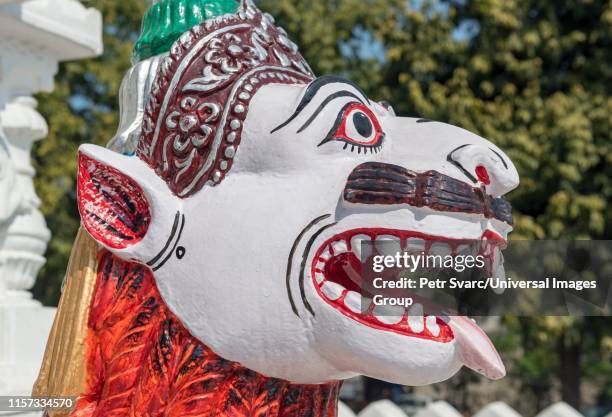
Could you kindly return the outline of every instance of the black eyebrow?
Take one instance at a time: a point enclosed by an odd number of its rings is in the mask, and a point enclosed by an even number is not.
[[[505,160],[498,152],[491,148],[489,148],[490,150],[498,156],[506,169],[508,169],[508,166]]]
[[[307,88],[294,113],[284,122],[272,130],[271,133],[274,133],[287,125],[297,117],[314,98],[322,87],[332,83],[346,84],[356,89],[370,105],[370,101],[362,89],[350,81],[338,76],[321,76],[313,81]]]
[[[337,98],[344,97],[352,97],[360,102],[365,105],[365,103],[355,94],[346,90],[342,90],[334,93],[327,97],[319,106],[316,110],[304,124],[299,129],[296,133],[300,133],[306,129],[316,118],[329,103]]]
[[[447,161],[454,165],[456,167],[466,176],[474,183],[478,183],[478,182],[477,178],[473,176],[470,172],[465,169],[462,164],[457,161],[453,159],[453,153],[459,150],[460,149],[470,146],[470,144],[465,144],[460,146],[459,146],[452,150],[447,156]]]

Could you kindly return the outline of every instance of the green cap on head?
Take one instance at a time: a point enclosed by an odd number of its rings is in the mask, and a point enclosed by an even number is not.
[[[235,13],[240,4],[234,0],[154,0],[154,4],[146,11],[142,21],[142,27],[140,36],[135,45],[132,54],[132,60],[133,64],[148,58],[168,51],[173,43],[184,33],[193,27],[209,19],[228,13]]]

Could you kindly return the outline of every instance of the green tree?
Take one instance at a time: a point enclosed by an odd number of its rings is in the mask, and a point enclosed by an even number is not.
[[[610,377],[612,370],[612,334],[610,330],[610,317],[508,317],[504,320],[508,330],[500,342],[507,347],[508,361],[513,365],[512,376],[520,381],[519,386],[521,397],[526,400],[521,407],[524,413],[534,415],[552,401],[553,388],[558,380],[561,386],[560,398],[578,408],[582,405],[582,380],[588,381],[590,388],[597,387],[601,404],[609,404],[612,393],[612,381]]]

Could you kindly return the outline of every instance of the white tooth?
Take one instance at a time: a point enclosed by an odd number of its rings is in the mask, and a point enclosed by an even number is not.
[[[400,322],[403,317],[404,313],[404,308],[399,306],[379,306],[381,305],[375,307],[373,313],[378,321],[387,324],[395,324]]]
[[[332,247],[335,255],[345,253],[348,251],[347,243],[344,240],[340,240],[332,243]]]
[[[425,240],[417,238],[408,238],[407,241],[406,250],[410,252],[411,253],[419,253],[425,250]]]
[[[427,328],[432,335],[436,337],[440,334],[440,329],[437,323],[436,316],[427,316],[425,321],[426,325]]]
[[[435,242],[431,245],[429,254],[434,255],[438,255],[444,257],[450,255],[451,255],[451,251],[452,249],[448,244],[441,242]]]
[[[316,264],[315,268],[320,270],[324,270],[325,268],[325,263],[320,261]]]
[[[362,245],[362,242],[370,242],[370,237],[366,235],[360,234],[352,237],[351,240],[351,247],[353,252],[362,262],[370,256],[372,252],[372,247],[371,243],[366,243]],[[362,251],[363,253],[363,259],[362,256]]]
[[[344,287],[334,282],[326,281],[321,288],[322,293],[329,299],[333,301],[338,299],[342,294],[345,289]]]
[[[348,308],[350,310],[355,313],[362,313],[362,301],[361,296],[358,292],[352,291],[348,291],[344,299],[345,304]]]
[[[331,258],[331,254],[329,250],[329,246],[318,256],[322,259],[326,261]]]
[[[408,322],[409,326],[413,332],[417,333],[421,333],[424,329],[424,324],[423,309],[422,305],[417,303],[410,308],[408,312]]]
[[[495,280],[496,277],[501,282],[506,282],[506,277],[504,265],[504,260],[503,255],[500,248],[496,247],[494,251],[493,256],[492,276]],[[497,287],[492,290],[499,295],[504,293],[505,289]]]
[[[377,237],[375,242],[376,246],[376,249],[379,254],[385,255],[389,255],[393,256],[397,253],[401,252],[400,240],[396,237],[391,235],[382,235]]]
[[[315,279],[318,284],[320,284],[325,278],[323,273],[317,273],[319,272],[315,273]]]

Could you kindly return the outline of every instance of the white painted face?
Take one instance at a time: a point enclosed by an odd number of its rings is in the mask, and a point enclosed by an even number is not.
[[[317,383],[361,374],[402,384],[419,385],[445,380],[465,365],[495,380],[505,374],[502,362],[486,335],[466,317],[422,317],[418,310],[399,311],[402,321],[360,313],[360,291],[336,270],[333,265],[359,251],[358,239],[386,238],[421,246],[427,238],[505,240],[512,226],[488,213],[454,211],[441,205],[412,203],[403,180],[414,173],[437,171],[442,179],[455,179],[472,188],[484,187],[495,198],[518,186],[518,173],[509,158],[491,142],[457,127],[421,119],[401,118],[369,99],[354,85],[332,77],[323,77],[306,86],[270,85],[262,88],[253,98],[233,167],[221,185],[205,188],[186,200],[175,197],[147,165],[137,159],[88,145],[81,148],[81,153],[115,168],[139,184],[150,207],[151,223],[142,241],[123,249],[110,249],[124,258],[150,264],[163,299],[193,335],[224,357],[263,374],[301,383]]]

